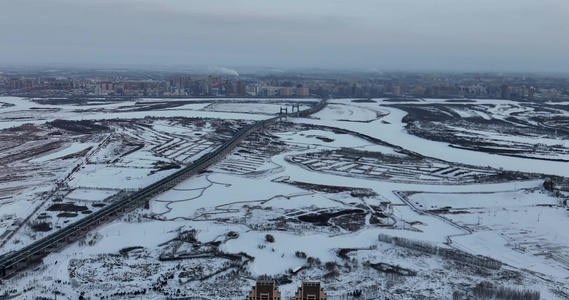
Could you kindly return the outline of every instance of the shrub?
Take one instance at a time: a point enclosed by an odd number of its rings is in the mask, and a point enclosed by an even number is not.
[[[305,253],[301,251],[296,251],[295,253],[296,257],[304,259],[308,257],[307,256],[306,253]]]
[[[335,262],[331,261],[325,263],[325,268],[330,271],[334,270],[335,269],[337,264]]]

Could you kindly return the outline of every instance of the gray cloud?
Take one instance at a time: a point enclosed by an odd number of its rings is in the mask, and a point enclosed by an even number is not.
[[[208,66],[213,65],[295,67],[310,67],[423,70],[565,71],[564,66],[569,64],[569,41],[564,36],[569,30],[569,2],[562,0],[505,0],[501,1],[411,0],[394,1],[362,0],[349,2],[336,0],[242,1],[216,0],[205,1],[165,0],[1,0],[0,5],[0,63],[80,63]]]

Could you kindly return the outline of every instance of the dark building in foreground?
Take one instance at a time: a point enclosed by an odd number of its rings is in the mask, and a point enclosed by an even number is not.
[[[320,282],[314,281],[309,281],[305,282],[302,282],[302,284],[299,288],[296,297],[295,295],[295,300],[326,300],[327,298],[326,294],[324,290],[320,285]]]
[[[255,286],[253,286],[252,290],[247,300],[281,300],[280,293],[276,285],[274,280],[257,280]]]

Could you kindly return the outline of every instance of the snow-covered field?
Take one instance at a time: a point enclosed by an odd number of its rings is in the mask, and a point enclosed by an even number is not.
[[[56,119],[75,120],[129,119],[142,119],[146,117],[162,117],[166,118],[185,117],[227,119],[262,120],[267,118],[266,114],[279,114],[281,104],[265,104],[263,99],[255,99],[255,102],[262,104],[257,107],[253,104],[214,103],[205,105],[201,102],[185,104],[178,106],[175,100],[165,99],[148,99],[141,101],[100,102],[95,105],[84,106],[68,104],[39,104],[32,101],[16,97],[2,97],[0,101],[12,105],[0,109],[0,129],[9,128],[26,124],[39,124]],[[161,109],[153,109],[147,103],[151,101],[164,103],[168,105]],[[206,109],[210,105],[215,105],[220,111]],[[301,109],[307,107],[302,105]],[[284,103],[285,99],[280,102]]]
[[[290,122],[272,125],[252,135],[222,161],[151,200],[147,208],[140,208],[111,223],[101,225],[78,241],[44,258],[42,263],[3,281],[0,292],[16,290],[10,294],[20,297],[49,296],[59,291],[58,298],[122,299],[129,296],[156,299],[167,297],[202,297],[206,299],[244,299],[258,276],[267,275],[277,279],[284,300],[290,298],[302,280],[320,280],[331,299],[344,299],[351,290],[363,290],[363,299],[454,299],[453,295],[473,299],[475,285],[488,281],[498,287],[541,292],[541,299],[568,299],[569,290],[566,284],[569,275],[569,236],[564,230],[569,222],[569,213],[564,205],[565,181],[557,178],[558,188],[552,192],[543,188],[544,180],[551,175],[568,176],[566,162],[500,155],[449,147],[449,143],[427,140],[407,133],[403,121],[406,113],[383,99],[367,102],[338,99],[310,118],[288,118]],[[156,162],[184,162],[217,144],[201,137],[215,132],[213,123],[181,126],[180,120],[166,118],[148,123],[116,126],[114,132],[131,139],[122,152],[92,144],[75,144],[34,159],[33,163],[51,162],[92,147],[80,168],[65,182],[74,190],[64,196],[80,204],[111,199],[119,190],[140,188],[173,170],[151,173]],[[534,109],[512,101],[477,100],[465,102],[470,107],[453,109],[459,118],[506,119],[513,113],[531,113]],[[265,115],[273,104],[263,104],[255,111],[255,104],[214,103],[210,106],[186,104],[156,112],[156,116],[169,117],[165,110],[193,109],[222,119],[229,113],[234,119],[257,120],[268,116],[243,114],[252,110]],[[379,235],[404,238],[416,244],[435,246],[458,254],[453,258],[379,241]],[[25,215],[34,206],[13,197],[0,199],[5,227],[10,227],[15,212]],[[479,255],[501,261],[501,269],[487,268],[461,259],[469,255]],[[377,270],[382,264],[410,270],[411,276]],[[430,99],[412,105],[445,104],[446,99]],[[104,112],[113,118],[147,112]],[[553,144],[564,141],[548,137],[535,142]],[[51,109],[79,109],[75,106],[45,106]],[[121,142],[118,136],[105,141],[105,146]],[[13,107],[4,107],[0,112],[11,113],[18,110]],[[496,134],[476,128],[478,136]],[[18,99],[10,98],[0,102],[18,103]],[[187,138],[193,132],[200,133],[194,138]],[[139,143],[141,148],[129,153]]]

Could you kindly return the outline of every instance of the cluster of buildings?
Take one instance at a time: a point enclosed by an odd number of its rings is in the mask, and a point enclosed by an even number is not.
[[[277,286],[275,284],[275,280],[257,280],[255,285],[249,295],[248,300],[282,300],[281,296]],[[327,300],[327,296],[325,291],[318,281],[303,281],[301,285],[298,289],[296,294],[293,300]]]
[[[172,76],[165,78],[152,78],[148,79],[125,77],[113,77],[73,78],[44,76],[40,77],[18,76],[0,76],[0,95],[27,96],[44,97],[48,96],[59,97],[311,97],[310,89],[299,84],[292,86],[270,86],[250,77],[245,78],[213,76]]]
[[[526,100],[560,101],[569,100],[569,77],[555,76],[484,74],[473,73],[451,74],[414,73],[335,73],[331,72],[315,73],[295,73],[231,75],[208,75],[172,74],[164,72],[142,71],[64,71],[53,72],[31,71],[18,71],[4,72],[0,71],[0,95],[47,97],[51,96],[66,97],[243,97],[406,97],[439,98],[482,98]]]

